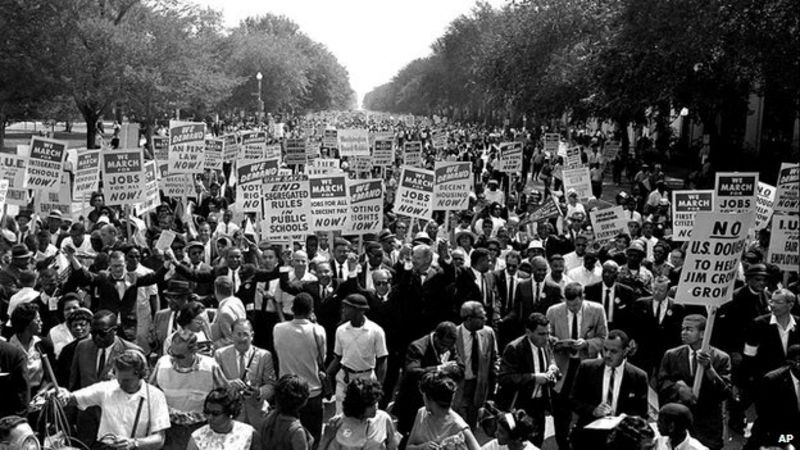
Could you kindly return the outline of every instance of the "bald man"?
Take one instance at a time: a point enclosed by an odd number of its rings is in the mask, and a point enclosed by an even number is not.
[[[601,281],[585,287],[585,299],[591,301],[602,304],[607,316],[609,330],[614,329],[622,329],[630,334],[629,314],[631,310],[631,306],[636,299],[635,291],[628,286],[617,282],[617,275],[619,270],[619,266],[614,260],[609,260],[602,264]]]

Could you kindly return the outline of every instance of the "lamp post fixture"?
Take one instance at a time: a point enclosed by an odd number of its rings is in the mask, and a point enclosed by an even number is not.
[[[258,98],[258,108],[259,118],[263,118],[264,114],[264,103],[261,96],[262,87],[262,82],[263,76],[261,72],[256,73],[256,78],[258,82],[258,93],[257,91]]]

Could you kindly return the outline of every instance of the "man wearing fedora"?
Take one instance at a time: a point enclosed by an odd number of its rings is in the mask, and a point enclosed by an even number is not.
[[[386,373],[386,358],[388,354],[384,330],[365,316],[365,312],[370,309],[367,300],[362,294],[349,294],[342,302],[342,314],[346,321],[337,328],[335,336],[334,353],[334,359],[328,366],[327,371],[328,379],[336,379],[336,410],[339,415],[342,411],[342,403],[344,399],[345,389],[350,380],[358,378],[371,378],[383,383]]]
[[[31,268],[31,259],[33,255],[25,244],[15,244],[11,250],[11,263],[4,268],[0,273],[0,284],[5,288],[8,295],[10,296],[14,294],[22,287],[20,283],[20,275]]]
[[[399,252],[396,247],[396,235],[388,229],[383,229],[378,236],[378,241],[383,250],[384,256],[384,264],[391,266],[393,266],[399,261]]]
[[[163,347],[163,344],[167,337],[181,328],[177,322],[178,312],[188,303],[192,293],[189,282],[180,280],[171,279],[167,283],[167,287],[163,293],[169,307],[160,310],[156,312],[153,323],[153,336],[150,338],[154,340],[153,347],[154,351],[160,354]],[[206,313],[204,312],[202,316],[206,322],[207,328],[211,329]]]

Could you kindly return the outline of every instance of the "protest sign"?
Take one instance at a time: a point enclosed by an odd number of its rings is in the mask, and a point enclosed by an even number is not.
[[[774,213],[789,214],[797,214],[800,209],[800,164],[784,163],[781,164],[776,185],[776,190],[775,201],[773,207]]]
[[[241,134],[241,141],[239,159],[254,160],[258,160],[265,157],[265,149],[267,140],[265,131],[251,131]]]
[[[270,144],[265,146],[263,150],[263,158],[268,159],[281,159],[282,155],[282,150],[281,145],[276,143],[277,144]]]
[[[171,120],[169,125],[170,129],[169,136],[168,174],[189,174],[202,173],[203,169],[205,148],[205,123],[183,122]]]
[[[60,211],[64,217],[69,217],[71,209],[72,201],[70,194],[70,184],[68,175],[65,173],[61,175],[60,185],[60,189],[56,191],[39,191],[34,194],[34,212],[42,217],[46,217],[51,211],[56,210]]]
[[[552,156],[558,152],[560,140],[560,135],[557,133],[544,133],[544,151]]]
[[[6,202],[6,199],[9,187],[9,180],[5,179],[0,179],[0,215],[1,217],[4,210]]]
[[[618,205],[611,208],[600,210],[594,210],[590,211],[590,216],[595,239],[598,242],[606,241],[615,239],[620,233],[628,234],[627,222],[624,216],[624,211],[622,205]]]
[[[338,146],[338,130],[329,128],[323,131],[322,146],[329,149],[336,149]]]
[[[396,194],[394,206],[394,211],[400,215],[428,220],[432,217],[433,207],[434,171],[420,169],[402,165],[400,178]]]
[[[500,144],[499,148],[498,159],[496,163],[496,170],[506,173],[519,173],[522,169],[522,154],[523,146],[521,142],[505,142]]]
[[[434,193],[434,210],[462,210],[466,209],[468,205],[469,195],[473,187],[473,179],[471,162],[454,162],[436,161],[434,170],[435,176]]]
[[[0,160],[2,160],[2,167],[0,167],[0,178],[4,179],[9,181],[9,187],[6,196],[6,204],[10,205],[27,206],[30,200],[28,189],[22,188],[25,175],[25,168],[27,164],[27,157],[29,149],[28,145],[17,145],[17,154],[8,154],[4,153],[0,154]]]
[[[718,172],[716,175],[715,203],[715,211],[719,213],[730,213],[755,211],[755,201],[757,192],[758,180],[758,173],[746,173],[730,172],[722,173]]]
[[[375,139],[372,156],[372,162],[373,166],[392,166],[395,160],[394,153],[394,139]]]
[[[421,166],[422,160],[422,143],[419,141],[410,141],[404,143],[403,161],[406,166],[418,167]]]
[[[338,146],[340,157],[365,156],[370,156],[370,150],[368,133],[367,129],[352,128],[348,129],[338,130]]]
[[[85,198],[88,200],[92,192],[97,191],[99,186],[99,182],[100,164],[99,160],[100,150],[80,149],[77,154],[77,161],[74,180],[73,193],[73,198],[82,200]]]
[[[445,131],[437,130],[432,132],[431,140],[431,144],[434,149],[442,149],[446,148],[447,144],[447,136]]]
[[[171,249],[171,245],[177,236],[176,232],[169,230],[162,230],[157,241],[154,246],[157,249],[165,252]]]
[[[771,233],[768,254],[768,263],[777,265],[782,271],[797,272],[800,268],[800,241],[798,238],[800,235],[800,216],[796,215],[780,214],[776,213],[772,219]]]
[[[740,258],[747,245],[747,234],[749,227],[753,222],[753,211],[746,213],[737,213],[721,214],[717,212],[697,212],[695,224],[680,278],[675,298],[678,303],[709,306],[720,306],[732,299],[733,289],[737,276]]]
[[[574,167],[578,166],[582,164],[581,157],[581,147],[577,146],[566,149],[565,167]]]
[[[350,158],[350,171],[358,174],[371,172],[372,168],[372,162],[370,157],[360,156]]]
[[[307,161],[306,158],[306,140],[303,138],[291,138],[285,140],[285,156],[284,161],[288,166],[305,165]]]
[[[532,222],[537,222],[548,219],[561,216],[562,214],[559,205],[555,202],[553,196],[547,198],[544,203],[538,206],[528,215],[528,219]]]
[[[571,189],[575,190],[580,201],[584,201],[593,195],[592,194],[589,167],[582,166],[582,167],[563,169],[562,174],[565,194]]]
[[[673,191],[672,206],[673,228],[673,235],[672,237],[674,241],[689,241],[691,238],[691,233],[695,223],[695,216],[697,212],[712,212],[714,207],[714,190],[686,190],[684,191]]]
[[[328,175],[309,177],[309,201],[311,217],[311,231],[341,231],[344,227],[345,222],[349,212],[349,199],[347,189],[347,177],[344,173],[340,175]]]
[[[263,216],[262,203],[264,185],[259,177],[258,182],[256,182],[238,185],[236,191],[236,200],[237,210],[244,213],[255,213],[259,217]]]
[[[237,159],[240,149],[237,139],[236,134],[227,134],[222,137],[224,143],[223,148],[223,161],[229,163]]]
[[[306,142],[306,156],[307,160],[311,161],[312,160],[320,157],[320,142],[314,140],[310,140]]]
[[[157,163],[158,174],[159,178],[167,176],[169,163],[168,164],[169,156],[169,138],[162,136],[152,136],[153,154],[154,158]]]
[[[372,130],[369,134],[370,144],[373,149],[373,154],[374,156],[375,141],[394,141],[394,132],[390,131],[378,131],[372,132]]]
[[[187,197],[194,196],[195,192],[193,176],[190,174],[180,174],[172,175],[162,178],[159,182],[159,188],[163,191],[165,196],[172,197]]]
[[[37,137],[31,137],[30,151],[25,171],[25,176],[22,187],[29,189],[44,191],[56,191],[60,189],[61,174],[63,170],[63,163],[66,157],[66,142],[59,141]]]
[[[355,233],[359,234],[374,233],[378,233],[382,230],[383,216],[383,184],[381,179],[363,179],[361,180],[351,180],[348,182],[349,200],[349,209],[346,222],[342,233]]]
[[[144,201],[144,194],[145,180],[143,159],[141,149],[105,151],[102,154],[103,166],[105,203],[110,206],[119,205],[130,205]]]
[[[204,169],[209,170],[222,170],[223,157],[224,141],[223,139],[205,139],[205,150]]]
[[[759,181],[758,186],[758,193],[756,199],[756,212],[754,228],[756,230],[764,229],[770,222],[773,210],[773,204],[776,192],[776,188],[768,184]]]
[[[156,162],[151,160],[145,162],[144,168],[145,176],[144,201],[140,202],[135,205],[135,215],[141,215],[156,208],[160,203],[160,198],[156,170]]]
[[[248,160],[240,161],[237,168],[237,183],[239,186],[254,182],[263,183],[263,179],[268,176],[275,176],[277,175],[279,163],[277,159],[266,160],[260,159],[258,160]]]
[[[295,234],[307,234],[310,230],[309,180],[305,175],[285,175],[266,178],[264,186],[264,201],[265,219],[262,223],[262,237],[272,238]]]
[[[602,156],[606,163],[610,162],[616,158],[621,148],[620,142],[615,140],[610,140],[605,142],[603,149]]]
[[[336,173],[340,173],[344,172],[340,168],[341,163],[339,158],[321,158],[311,161],[305,168],[306,175],[318,175]]]

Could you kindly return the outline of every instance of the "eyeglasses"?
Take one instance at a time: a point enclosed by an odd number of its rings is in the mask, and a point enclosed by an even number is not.
[[[374,285],[378,286],[389,285],[389,282],[387,281],[374,281]]]
[[[111,327],[113,328],[105,329],[106,330],[98,329],[93,329],[90,331],[92,335],[103,337],[116,333],[117,329],[117,327]]]

